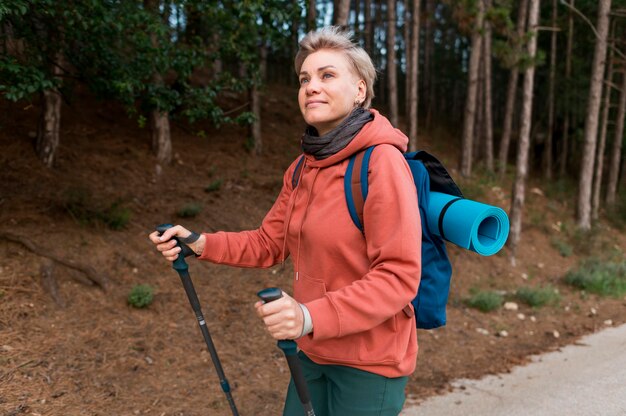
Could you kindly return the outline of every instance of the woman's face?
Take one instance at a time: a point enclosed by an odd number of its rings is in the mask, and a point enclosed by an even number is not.
[[[306,123],[316,128],[320,136],[326,134],[343,121],[352,111],[355,107],[355,102],[362,103],[365,99],[366,87],[365,82],[354,73],[346,57],[343,52],[323,49],[311,54],[304,61],[299,76],[300,87],[298,97],[299,106]]]

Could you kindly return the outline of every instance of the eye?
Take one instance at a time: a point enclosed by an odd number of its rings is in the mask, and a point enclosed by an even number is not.
[[[301,85],[302,85],[308,82],[308,78],[301,78],[299,82],[300,84]]]
[[[323,79],[329,79],[334,77],[334,74],[330,73],[324,73],[322,76]]]

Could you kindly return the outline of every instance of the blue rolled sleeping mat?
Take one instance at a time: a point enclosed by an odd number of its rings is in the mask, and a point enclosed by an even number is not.
[[[506,242],[509,232],[509,220],[505,211],[498,207],[459,197],[438,192],[430,192],[427,213],[427,222],[430,231],[442,238],[460,247],[477,253],[484,256],[489,256],[498,252]]]

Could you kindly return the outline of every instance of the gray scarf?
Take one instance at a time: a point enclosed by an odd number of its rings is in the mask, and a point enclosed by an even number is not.
[[[302,138],[302,148],[305,153],[313,155],[318,160],[326,159],[346,147],[350,142],[354,138],[364,125],[374,119],[374,115],[368,110],[361,107],[356,107],[352,112],[342,123],[323,136],[319,136],[317,130],[313,127],[308,125]]]

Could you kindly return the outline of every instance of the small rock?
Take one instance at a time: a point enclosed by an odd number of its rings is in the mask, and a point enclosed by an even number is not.
[[[551,225],[551,227],[554,231],[559,232],[561,232],[562,223],[561,221],[557,221],[557,222]]]
[[[523,313],[518,313],[517,316],[518,319],[521,320],[525,320],[526,317],[525,316]]]
[[[541,263],[541,262],[537,264],[537,266],[539,269],[543,269],[544,267],[544,263]]]
[[[528,331],[527,334],[531,336],[534,335],[534,331],[530,330],[532,331]]]
[[[530,318],[531,322],[536,322],[536,317],[535,316],[531,316]]]
[[[146,355],[145,360],[149,365],[153,364],[153,362],[154,362],[152,358],[148,356],[147,357]]]
[[[500,337],[506,337],[508,336],[508,332],[506,330],[503,330],[499,331],[497,335]]]
[[[570,306],[565,306],[564,310],[567,312],[571,311],[570,310]]]
[[[544,194],[542,190],[536,187],[533,187],[530,192],[533,194],[541,196],[544,196]]]
[[[522,273],[521,275],[522,279],[527,280],[528,278],[528,274],[526,273]]]
[[[136,267],[132,269],[132,271],[134,274],[138,274],[139,271],[138,268],[137,269]]]
[[[613,325],[613,321],[610,319],[606,320],[604,322],[605,327],[606,326],[611,326]]]
[[[517,303],[513,302],[505,302],[504,307],[505,310],[513,311],[517,311],[519,308]]]
[[[594,316],[595,315],[597,314],[597,310],[596,309],[592,307],[590,310],[590,315]]]
[[[552,333],[552,334],[554,338],[558,338],[560,337],[560,333],[556,330],[555,329]]]
[[[8,352],[10,352],[14,350],[14,348],[9,345],[2,345],[0,348],[0,350]]]
[[[483,335],[489,335],[489,331],[485,330],[487,329],[480,328],[476,328],[476,332],[477,332]]]

